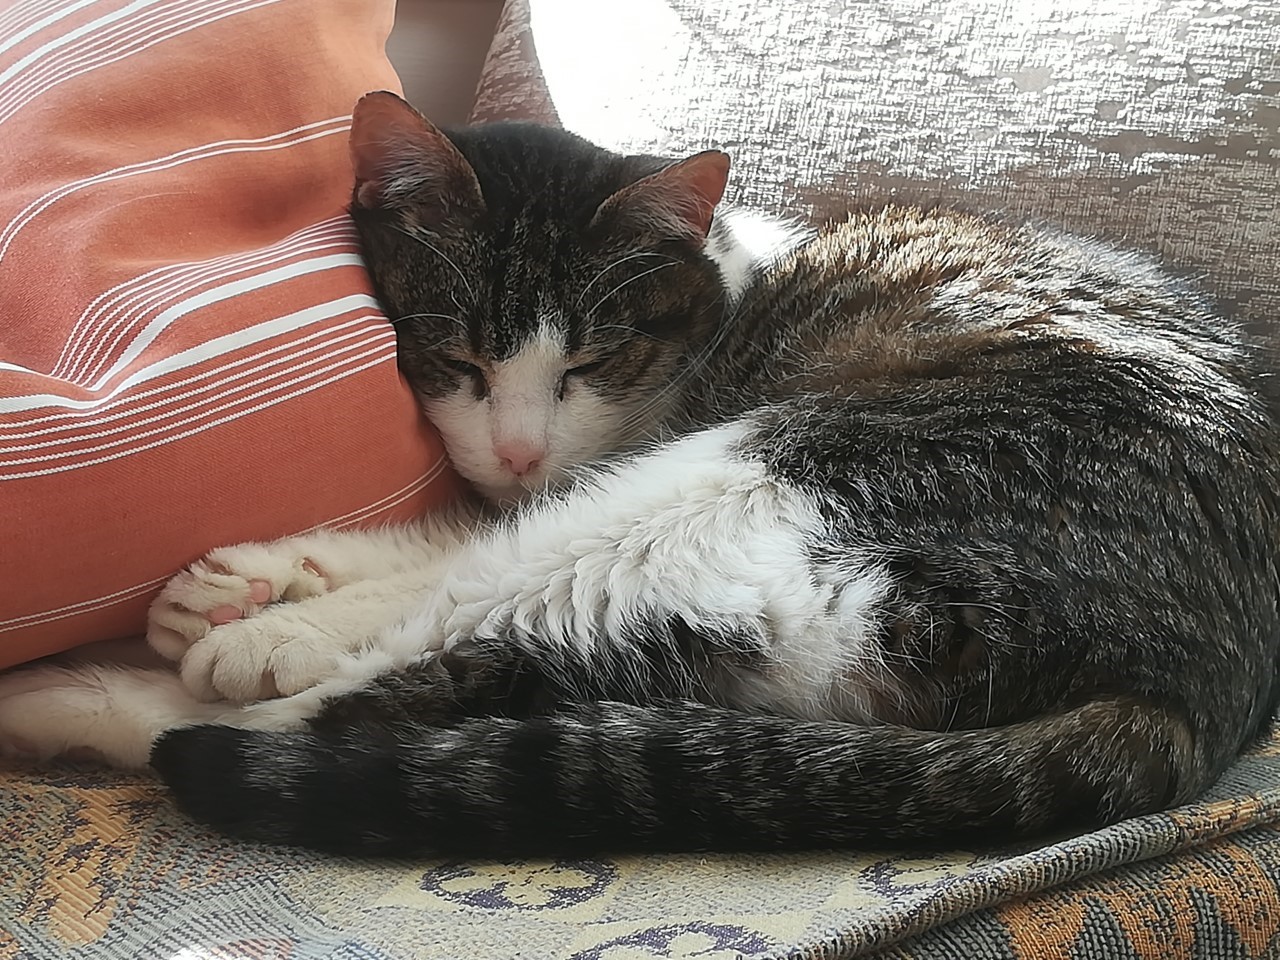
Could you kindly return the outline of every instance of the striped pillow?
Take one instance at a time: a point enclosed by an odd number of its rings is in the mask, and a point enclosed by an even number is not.
[[[352,105],[365,91],[399,86],[383,52],[395,0],[25,0],[0,7],[0,668],[90,641],[138,633],[153,592],[176,570],[216,545],[285,535],[321,525],[354,526],[406,519],[439,503],[456,489],[438,444],[397,373],[393,331],[376,309],[344,209],[351,185],[346,137]]]

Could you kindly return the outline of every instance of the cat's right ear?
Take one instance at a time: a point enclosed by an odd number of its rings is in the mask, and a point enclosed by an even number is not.
[[[366,94],[354,107],[350,137],[350,153],[355,176],[354,204],[361,208],[395,210],[425,226],[434,226],[446,220],[474,217],[485,210],[481,189],[473,168],[446,135],[399,96],[385,90]]]
[[[727,186],[730,164],[729,155],[717,150],[707,150],[670,165],[619,190],[604,201],[594,214],[593,224],[611,223],[655,239],[692,241],[700,245],[707,239],[716,205],[720,202]]]

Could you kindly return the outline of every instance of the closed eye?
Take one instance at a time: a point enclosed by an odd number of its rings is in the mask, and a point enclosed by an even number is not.
[[[483,399],[488,393],[487,381],[483,372],[478,366],[467,362],[450,358],[441,358],[441,363],[447,368],[471,380],[474,393],[477,399]]]
[[[565,371],[561,378],[557,395],[559,399],[564,399],[569,383],[573,380],[584,378],[594,374],[604,367],[606,361],[603,360],[576,366]]]
[[[597,372],[604,367],[606,361],[602,360],[573,367],[566,371],[565,377],[585,377]]]
[[[470,363],[450,358],[444,358],[441,362],[448,368],[458,373],[471,377],[479,377],[483,380],[483,374],[479,367]]]

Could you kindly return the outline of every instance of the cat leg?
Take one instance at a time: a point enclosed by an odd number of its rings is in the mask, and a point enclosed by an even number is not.
[[[459,514],[434,518],[421,524],[364,531],[317,531],[268,543],[251,542],[215,549],[169,581],[150,606],[147,639],[158,652],[172,660],[182,660],[190,645],[204,638],[216,626],[255,615],[269,604],[300,601],[351,583],[402,573],[435,559],[442,549],[454,544],[468,520]]]
[[[184,724],[222,722],[226,716],[226,705],[200,704],[172,670],[81,662],[67,665],[44,663],[0,674],[0,756],[40,762],[64,755],[98,758],[117,768],[145,768],[152,740],[164,730]]]
[[[732,705],[780,707],[801,716],[826,716],[858,657],[870,656],[880,601],[892,589],[888,572],[873,558],[846,551],[836,560],[824,560],[828,522],[816,497],[772,473],[765,464],[741,451],[755,427],[747,420],[692,435],[602,472],[563,495],[530,506],[518,519],[471,542],[453,558],[427,605],[379,641],[399,648],[416,643],[421,653],[467,646],[517,645],[547,681],[582,699],[608,697],[644,702],[645,696],[698,696],[702,687]],[[656,676],[672,682],[666,691],[641,689]],[[846,701],[839,712],[852,719],[863,711]],[[700,683],[696,671],[716,671],[715,683]],[[696,674],[663,668],[677,659]]]
[[[438,562],[413,571],[350,584],[299,602],[269,606],[258,614],[212,627],[209,632],[189,649],[180,666],[181,679],[200,700],[211,701],[222,699],[238,703],[294,694],[316,685],[335,671],[339,658],[367,646],[378,632],[400,620],[418,606],[441,575]]]
[[[63,756],[97,761],[122,769],[146,768],[154,740],[168,730],[198,724],[224,724],[246,729],[281,732],[306,730],[309,721],[334,700],[340,700],[369,685],[374,677],[399,666],[384,655],[374,653],[340,659],[329,677],[297,695],[245,705],[199,701],[172,669],[78,661],[61,663],[49,661],[0,673],[0,758],[39,764]]]

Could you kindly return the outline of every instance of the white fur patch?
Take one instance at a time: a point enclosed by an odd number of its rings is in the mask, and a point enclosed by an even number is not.
[[[625,643],[629,625],[681,615],[689,624],[744,629],[765,637],[777,663],[765,688],[758,682],[740,691],[744,701],[782,703],[801,715],[823,715],[848,666],[868,653],[876,605],[890,587],[887,573],[873,562],[853,557],[820,569],[809,559],[809,546],[823,537],[823,522],[815,500],[771,477],[763,465],[742,459],[735,450],[745,426],[732,425],[696,434],[591,479],[565,497],[532,506],[512,525],[476,540],[451,561],[445,580],[427,607],[397,630],[399,644],[414,643],[425,653],[473,636],[497,635],[513,626],[542,644],[567,644],[583,650],[604,642]]]
[[[705,254],[718,265],[731,302],[740,299],[756,274],[814,236],[813,231],[800,223],[749,210],[722,207],[717,214],[705,248]]]
[[[489,383],[491,398],[491,439],[495,445],[507,442],[521,442],[537,446],[546,446],[560,382],[566,368],[566,347],[564,333],[551,323],[544,320],[514,356],[495,365]]]
[[[520,502],[563,477],[574,468],[613,450],[617,446],[619,429],[627,411],[604,401],[585,383],[570,382],[561,396],[561,381],[567,369],[564,335],[554,324],[545,321],[514,356],[494,367],[486,398],[477,398],[469,385],[444,398],[423,400],[424,410],[444,440],[455,468],[492,501]],[[523,476],[515,476],[503,463],[499,453],[506,444],[539,448],[545,452],[540,468]]]

